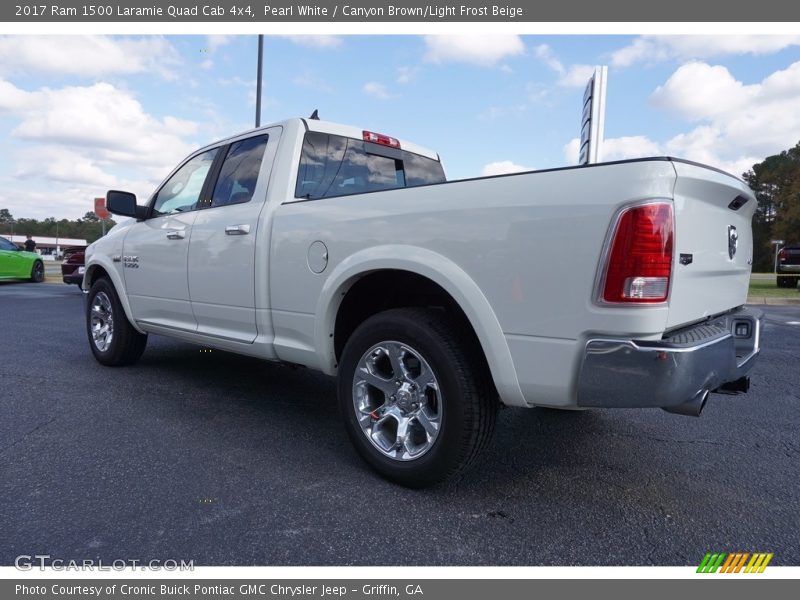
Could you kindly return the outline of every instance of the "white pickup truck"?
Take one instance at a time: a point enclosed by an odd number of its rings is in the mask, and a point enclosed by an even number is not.
[[[752,257],[751,218],[757,203],[750,189],[737,178],[703,165],[662,157],[447,182],[437,153],[393,137],[317,120],[295,118],[204,146],[179,165],[143,206],[128,192],[108,191],[107,206],[112,213],[132,217],[88,247],[86,254],[87,332],[93,354],[103,365],[130,365],[141,356],[149,333],[169,336],[221,350],[307,366],[338,377],[339,402],[346,430],[360,455],[382,475],[408,486],[425,486],[467,468],[491,437],[499,404],[522,407],[657,407],[698,416],[710,392],[745,393],[759,347],[761,313],[745,307]]]

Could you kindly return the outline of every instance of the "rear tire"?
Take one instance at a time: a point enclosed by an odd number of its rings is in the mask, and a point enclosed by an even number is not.
[[[45,277],[45,271],[43,263],[41,260],[36,260],[33,265],[31,271],[30,280],[35,283],[40,283],[44,281]]]
[[[105,277],[100,277],[92,284],[86,306],[86,327],[90,347],[97,361],[108,366],[120,366],[133,364],[140,358],[146,346],[148,336],[135,330],[128,320],[113,284]]]
[[[476,342],[459,333],[464,327],[440,310],[421,308],[403,308],[385,311],[371,317],[357,328],[346,343],[339,366],[338,389],[339,405],[347,432],[357,451],[368,464],[384,477],[399,484],[415,488],[427,486],[466,470],[489,443],[495,424],[498,405],[497,396],[487,367]]]
[[[798,277],[786,276],[777,276],[777,287],[782,288],[793,288],[797,286],[798,281]]]

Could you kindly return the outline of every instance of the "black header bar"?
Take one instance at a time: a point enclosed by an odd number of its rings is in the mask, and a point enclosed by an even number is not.
[[[0,2],[0,16],[4,22],[88,22],[111,23],[159,22],[248,23],[315,22],[345,23],[382,22],[523,22],[796,22],[800,22],[800,3],[783,0],[761,0],[757,3],[738,0],[719,2],[688,0],[671,0],[663,2],[643,2],[639,0],[568,0],[535,2],[512,0],[495,3],[478,0],[437,1],[403,0],[326,0],[306,3],[276,0],[254,2],[246,0],[219,0],[215,2],[140,0],[94,4],[81,0],[16,0],[10,3]]]

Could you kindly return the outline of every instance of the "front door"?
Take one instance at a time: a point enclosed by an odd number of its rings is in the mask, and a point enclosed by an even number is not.
[[[213,149],[194,156],[184,163],[159,190],[153,200],[149,218],[134,225],[127,234],[123,246],[122,260],[126,287],[135,321],[177,329],[193,331],[197,329],[197,323],[192,312],[188,288],[187,263],[191,234],[200,205],[201,193],[218,149]]]

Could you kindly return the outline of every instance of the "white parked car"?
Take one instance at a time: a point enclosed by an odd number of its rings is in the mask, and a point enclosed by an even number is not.
[[[760,312],[745,307],[752,257],[751,219],[757,201],[741,180],[710,167],[663,157],[447,182],[436,152],[384,135],[317,120],[291,119],[226,139],[198,150],[177,167],[143,205],[130,193],[110,191],[106,198],[109,211],[134,218],[91,245],[86,252],[87,332],[95,358],[106,365],[128,365],[140,358],[150,332],[273,361],[296,363],[337,376],[339,401],[346,429],[361,456],[385,477],[410,486],[427,485],[466,468],[490,439],[498,405],[574,409],[592,407],[660,407],[673,412],[698,415],[710,392],[744,393],[759,346]]]

